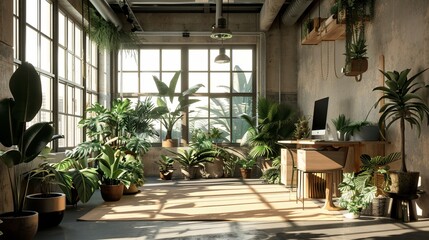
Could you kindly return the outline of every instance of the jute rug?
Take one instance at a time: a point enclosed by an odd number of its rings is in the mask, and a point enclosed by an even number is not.
[[[264,184],[259,180],[221,179],[206,179],[195,181],[180,181],[146,184],[141,188],[141,192],[135,195],[124,195],[119,202],[105,202],[78,219],[88,221],[155,220],[193,220],[259,221],[268,221],[272,222],[298,220],[341,220],[343,215],[338,211],[329,211],[321,209],[322,201],[305,200],[305,210],[302,210],[301,202],[295,203],[295,191],[290,198],[288,190],[284,186],[271,184]]]

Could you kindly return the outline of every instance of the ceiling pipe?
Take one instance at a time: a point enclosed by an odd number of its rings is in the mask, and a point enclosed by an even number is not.
[[[288,26],[291,26],[297,22],[297,21],[307,8],[313,1],[314,0],[296,0],[290,4],[282,16],[282,23]]]
[[[119,30],[121,30],[123,26],[120,20],[111,8],[109,4],[104,0],[90,0],[91,3],[105,20],[110,22],[114,24],[117,28]]]
[[[268,31],[270,28],[274,20],[278,14],[283,5],[285,1],[286,0],[266,0],[261,9],[260,14],[260,30],[263,31]]]

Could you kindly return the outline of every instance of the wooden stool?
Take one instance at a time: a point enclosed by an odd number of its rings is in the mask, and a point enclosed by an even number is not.
[[[417,221],[418,219],[416,211],[416,208],[414,200],[419,198],[419,194],[404,195],[400,195],[396,193],[392,193],[388,192],[387,194],[391,199],[392,197],[392,203],[390,211],[390,214],[391,218],[404,220],[402,221],[406,222],[413,221]]]

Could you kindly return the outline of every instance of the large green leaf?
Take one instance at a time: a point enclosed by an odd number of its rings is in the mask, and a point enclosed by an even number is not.
[[[17,121],[22,122],[29,122],[36,116],[40,109],[42,104],[42,93],[40,77],[34,67],[30,63],[24,62],[14,73],[10,78],[9,87],[15,101],[15,105],[12,111],[13,116]]]
[[[12,111],[14,104],[14,100],[5,98],[5,99],[0,100],[0,126],[2,126],[2,130],[0,132],[0,141],[3,145],[7,147],[11,147],[12,145],[16,145],[18,140],[17,132],[16,134],[18,123],[13,119],[12,115]]]
[[[48,123],[44,122],[40,122],[33,125],[27,129],[24,133],[22,146],[20,148],[24,158],[22,161],[27,162],[31,161],[39,155],[39,154],[51,140],[54,134],[54,128]]]

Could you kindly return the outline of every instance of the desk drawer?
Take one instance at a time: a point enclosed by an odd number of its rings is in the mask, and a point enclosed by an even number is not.
[[[336,169],[340,169],[344,167],[347,156],[347,149],[343,150],[333,151],[322,151],[310,149],[299,149],[297,152],[297,157],[298,159],[297,164],[297,168],[304,171],[312,171],[316,172],[320,171],[322,172]]]

